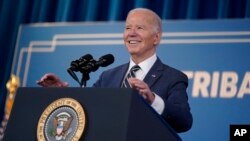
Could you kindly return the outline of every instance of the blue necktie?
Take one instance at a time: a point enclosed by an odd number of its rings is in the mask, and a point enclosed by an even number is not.
[[[122,84],[121,88],[131,88],[130,83],[129,85],[128,79],[132,77],[134,78],[135,76],[135,72],[139,70],[141,68],[137,65],[136,65],[132,67],[124,80]]]

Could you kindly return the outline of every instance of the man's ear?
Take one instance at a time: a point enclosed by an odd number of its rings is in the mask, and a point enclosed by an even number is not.
[[[154,37],[154,45],[158,45],[160,43],[161,37],[162,34],[159,32],[157,32]]]

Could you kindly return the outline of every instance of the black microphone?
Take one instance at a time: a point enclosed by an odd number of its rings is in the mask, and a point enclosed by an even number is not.
[[[92,55],[88,54],[87,54],[83,56],[77,60],[71,62],[71,67],[67,69],[67,71],[71,76],[74,80],[76,80],[82,87],[82,85],[77,76],[74,72],[75,71],[79,71],[81,67],[85,66],[91,59],[93,59]]]
[[[105,55],[101,57],[100,57],[98,61],[96,61],[93,59],[90,60],[86,65],[87,66],[81,67],[80,71],[83,73],[90,73],[91,71],[93,72],[97,70],[100,66],[103,67],[105,67],[113,63],[114,61],[114,56],[112,54],[109,54]]]
[[[88,54],[87,54],[83,56],[77,60],[71,62],[71,68],[70,66],[69,70],[74,71],[79,71],[81,67],[83,67],[92,59],[93,59],[92,55]]]
[[[112,54],[109,54],[105,55],[99,58],[99,61],[96,62],[96,65],[103,67],[105,67],[113,63],[114,61],[114,56]]]

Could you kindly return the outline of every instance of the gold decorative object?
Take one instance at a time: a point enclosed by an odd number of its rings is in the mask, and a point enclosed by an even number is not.
[[[20,85],[20,83],[19,79],[16,75],[12,74],[9,80],[6,85],[7,91],[8,89],[8,94],[6,100],[5,109],[5,113],[3,121],[1,122],[0,129],[0,141],[3,140],[4,132],[6,128],[8,121],[11,111],[14,101],[15,94],[17,89]]]
[[[17,75],[12,74],[9,80],[6,85],[6,87],[8,91],[7,100],[6,98],[5,113],[5,118],[7,118],[8,119],[10,115],[12,107],[14,102],[15,94],[17,89],[20,85],[19,77],[15,76]]]

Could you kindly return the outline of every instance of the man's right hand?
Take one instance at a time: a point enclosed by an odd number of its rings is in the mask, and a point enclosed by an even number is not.
[[[48,73],[44,75],[41,79],[36,82],[37,84],[43,87],[67,87],[70,85],[66,82],[62,82],[56,75],[51,73]]]

